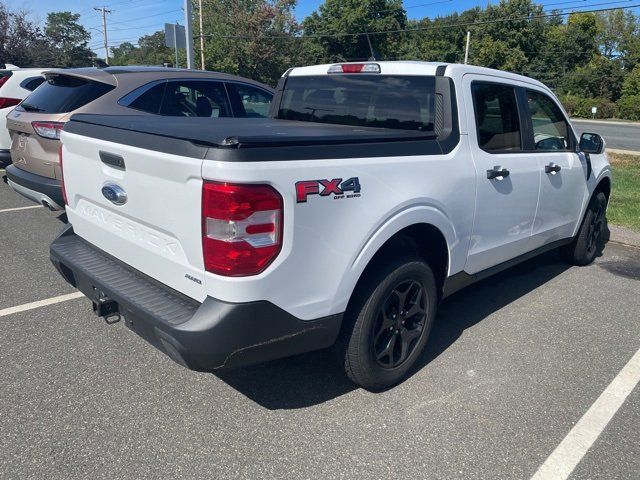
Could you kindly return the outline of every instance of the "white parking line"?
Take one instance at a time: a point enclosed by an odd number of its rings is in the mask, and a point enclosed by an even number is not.
[[[32,205],[34,206],[17,207],[13,208],[9,208],[0,210],[0,214],[1,213],[24,210],[38,208],[45,208],[41,205]]]
[[[7,308],[0,310],[0,317],[34,309],[50,305],[59,303],[70,300],[79,298],[85,296],[80,292],[76,292],[68,294],[42,300],[21,305]]]
[[[638,350],[600,396],[535,473],[531,480],[564,480],[569,476],[605,428],[614,415],[622,405],[627,397],[640,382],[640,350]]]

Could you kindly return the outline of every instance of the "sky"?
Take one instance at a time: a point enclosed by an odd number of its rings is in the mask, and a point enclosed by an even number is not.
[[[81,14],[80,22],[88,29],[92,36],[89,46],[99,54],[103,54],[102,20],[100,12],[94,10],[94,7],[104,7],[113,11],[107,15],[108,46],[115,46],[124,41],[136,42],[139,37],[163,29],[165,23],[184,23],[183,0],[27,0],[0,0],[14,10],[24,9],[28,11],[31,17],[44,23],[47,13],[54,11],[69,11]],[[404,5],[410,18],[430,17],[467,9],[479,4],[486,5],[487,1],[469,0],[405,0]],[[323,0],[297,0],[296,17],[300,20],[317,9]]]
[[[102,17],[100,13],[93,8],[104,6],[112,11],[107,16],[108,46],[116,46],[125,41],[136,43],[139,37],[164,29],[164,23],[184,23],[183,0],[7,0],[0,0],[14,10],[26,9],[32,18],[44,23],[47,13],[54,11],[70,11],[81,14],[80,20],[93,36],[89,45],[98,55],[103,55]],[[416,19],[444,15],[455,11],[460,12],[478,5],[485,6],[492,1],[497,4],[497,0],[405,0],[403,3],[409,18]],[[550,8],[574,8],[588,9],[592,4],[594,8],[606,8],[598,6],[613,0],[593,0],[537,0]],[[317,9],[323,0],[297,0],[296,17],[300,20]],[[623,5],[630,1],[637,5],[640,1],[622,0],[618,2],[607,3],[607,7]]]

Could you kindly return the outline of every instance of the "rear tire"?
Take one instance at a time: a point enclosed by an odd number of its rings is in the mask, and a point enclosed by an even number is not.
[[[603,192],[599,192],[591,198],[581,226],[575,239],[568,245],[562,248],[561,252],[566,261],[577,266],[585,266],[592,263],[602,246],[606,222],[606,216],[607,200],[606,196]]]
[[[435,278],[429,265],[417,257],[404,257],[384,264],[360,286],[345,316],[345,327],[343,332],[341,356],[347,376],[355,383],[369,390],[381,390],[394,385],[401,381],[420,355],[427,341],[435,313],[438,299]]]

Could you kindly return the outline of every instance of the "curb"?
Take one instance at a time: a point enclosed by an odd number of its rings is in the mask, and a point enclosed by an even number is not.
[[[605,147],[605,152],[609,152],[610,153],[627,155],[640,156],[640,151],[618,149],[608,148]]]
[[[640,232],[635,231],[627,228],[614,225],[609,225],[610,235],[610,241],[627,245],[640,248]]]
[[[584,119],[571,117],[571,122],[589,123],[598,124],[605,124],[613,126],[615,125],[640,126],[640,122],[621,121],[603,120]]]

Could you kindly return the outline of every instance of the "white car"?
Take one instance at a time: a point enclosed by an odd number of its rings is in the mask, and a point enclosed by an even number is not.
[[[12,67],[0,70],[0,165],[6,165],[11,162],[10,150],[11,146],[11,140],[6,125],[6,120],[7,114],[45,80],[42,74],[47,69],[35,68],[19,68],[7,65],[4,67]]]
[[[124,317],[126,325],[178,362],[193,369],[206,370],[262,361],[335,345],[349,378],[369,389],[382,389],[400,381],[424,349],[439,300],[467,285],[549,249],[560,248],[568,262],[583,266],[593,261],[602,243],[606,209],[611,190],[611,172],[599,134],[585,134],[578,138],[558,100],[546,86],[528,77],[473,66],[414,62],[370,62],[313,66],[288,70],[279,83],[269,119],[219,119],[76,115],[66,124],[62,136],[61,162],[69,226],[51,245],[51,259],[65,279],[89,297],[97,314],[115,320]]]

